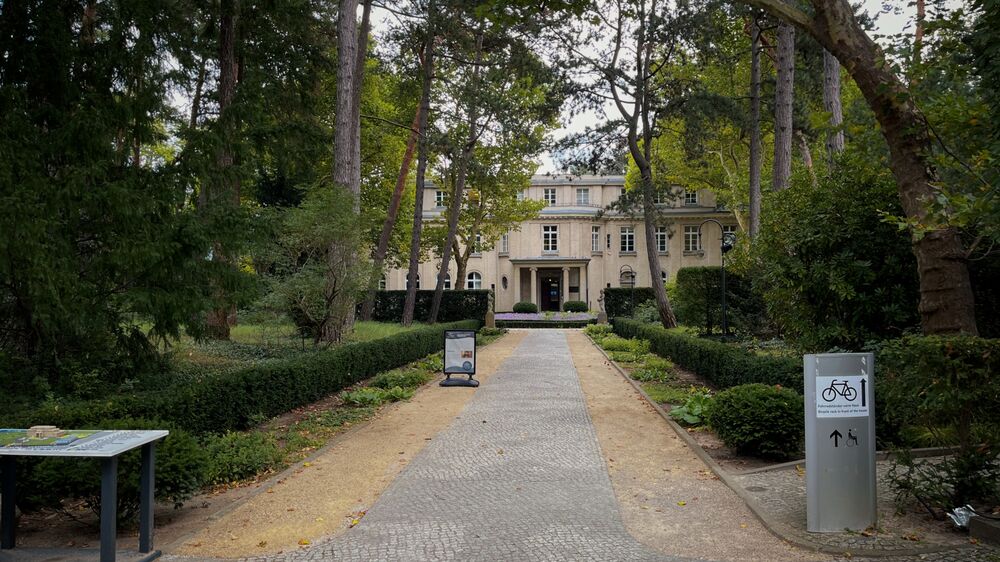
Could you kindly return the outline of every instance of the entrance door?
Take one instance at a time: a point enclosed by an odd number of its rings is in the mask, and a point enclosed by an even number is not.
[[[540,301],[542,311],[559,311],[560,307],[561,281],[558,277],[541,278],[540,287],[542,293]]]

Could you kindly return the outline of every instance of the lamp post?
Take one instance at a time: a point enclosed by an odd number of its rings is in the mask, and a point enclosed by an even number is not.
[[[735,237],[732,233],[727,233],[723,231],[723,225],[717,219],[707,219],[698,226],[698,239],[700,244],[701,236],[701,230],[704,225],[709,222],[713,222],[720,228],[721,270],[722,300],[722,323],[723,339],[727,338],[729,334],[728,326],[727,305],[727,292],[725,262],[725,255],[734,247]]]

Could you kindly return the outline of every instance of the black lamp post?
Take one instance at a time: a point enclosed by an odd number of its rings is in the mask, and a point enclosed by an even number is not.
[[[734,247],[735,241],[735,236],[731,233],[724,232],[722,223],[715,219],[707,219],[698,226],[698,239],[700,244],[701,236],[701,230],[704,225],[709,222],[715,223],[720,229],[721,235],[720,239],[721,259],[722,310],[722,324],[723,338],[728,337],[729,333],[728,327],[727,304],[727,292],[725,262],[725,255]]]

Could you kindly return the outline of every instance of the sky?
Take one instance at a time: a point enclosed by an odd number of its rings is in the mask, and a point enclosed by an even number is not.
[[[909,0],[863,0],[862,7],[875,21],[876,36],[897,34],[904,31],[912,33],[912,21],[915,15],[915,9]],[[602,117],[593,112],[576,115],[571,120],[568,115],[563,118],[561,127],[552,133],[552,139],[559,139],[569,134],[581,132],[601,122]],[[376,33],[388,26],[393,18],[389,13],[379,8],[373,8],[373,27]],[[537,173],[542,174],[558,171],[549,153],[544,153],[539,161],[540,166]],[[952,7],[960,2],[954,0],[948,0],[947,4]],[[609,105],[607,111],[613,115],[616,110]]]

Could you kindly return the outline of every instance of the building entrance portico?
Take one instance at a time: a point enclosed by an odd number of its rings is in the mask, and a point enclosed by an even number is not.
[[[540,311],[559,311],[566,300],[577,300],[588,302],[587,273],[589,258],[540,257],[531,259],[512,259],[515,296],[515,302],[530,302],[536,304]]]

